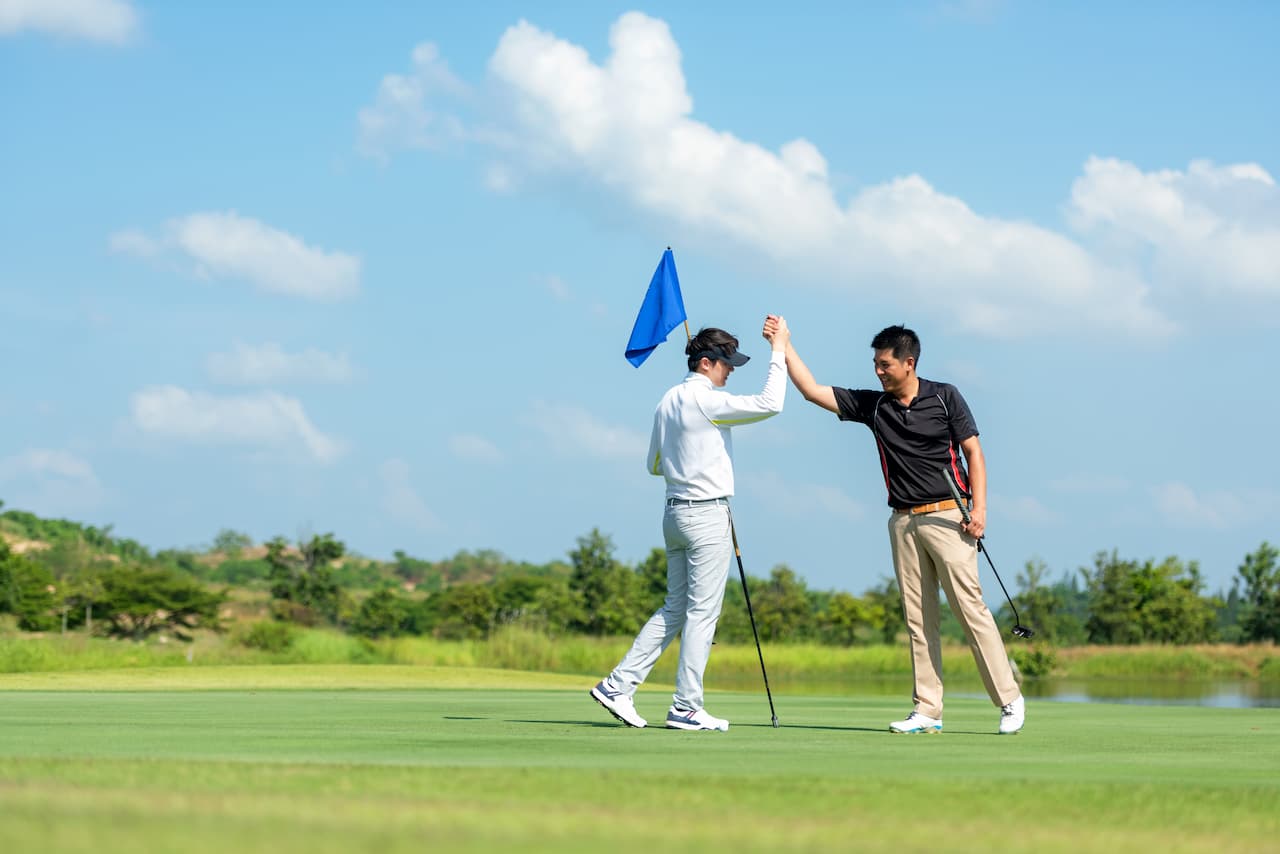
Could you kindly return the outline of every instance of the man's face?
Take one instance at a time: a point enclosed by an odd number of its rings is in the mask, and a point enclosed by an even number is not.
[[[901,394],[904,390],[914,367],[914,359],[908,355],[906,360],[899,360],[895,357],[891,348],[875,351],[873,363],[876,374],[880,380],[885,391],[891,394]]]
[[[715,360],[706,360],[710,363],[706,374],[715,387],[723,387],[726,383],[728,377],[734,370],[733,366],[722,360],[717,359]]]

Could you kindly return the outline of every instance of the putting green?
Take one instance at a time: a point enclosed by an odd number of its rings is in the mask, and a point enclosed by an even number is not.
[[[1030,703],[1026,731],[1010,738],[994,735],[998,713],[982,700],[950,700],[942,736],[892,736],[884,728],[905,703],[880,697],[774,697],[782,728],[772,729],[764,694],[709,693],[708,709],[734,722],[728,734],[623,728],[587,697],[589,679],[508,672],[386,667],[273,667],[188,670],[47,675],[0,676],[0,851],[269,850],[279,852],[469,850],[632,851],[712,845],[732,850],[1049,850],[1258,851],[1280,840],[1280,716],[1276,710]],[[661,721],[670,692],[646,685],[637,702],[640,712]]]

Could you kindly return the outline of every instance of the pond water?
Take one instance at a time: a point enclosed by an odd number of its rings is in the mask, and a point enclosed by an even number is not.
[[[1065,702],[1103,702],[1145,705],[1192,705],[1231,708],[1280,708],[1280,684],[1236,681],[1182,680],[1136,680],[1130,679],[1050,680],[1023,683],[1026,696]]]
[[[1143,705],[1193,705],[1226,708],[1280,708],[1280,684],[1251,681],[1169,680],[1118,679],[1079,680],[1057,679],[1023,680],[1023,691],[1028,698],[1071,703],[1113,703]],[[819,679],[771,678],[770,683],[774,694],[899,696],[910,693],[910,676],[834,681],[828,678]],[[946,681],[948,696],[986,698],[981,683],[971,679]],[[727,682],[712,675],[708,684],[733,690],[755,690],[761,687],[758,674],[754,679],[732,679]]]

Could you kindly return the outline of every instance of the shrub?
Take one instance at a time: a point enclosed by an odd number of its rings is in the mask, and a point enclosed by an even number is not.
[[[263,620],[254,623],[244,632],[239,636],[239,642],[246,647],[273,653],[282,652],[291,647],[297,635],[297,630],[289,623],[267,620]]]
[[[1051,647],[1044,645],[1036,645],[1028,647],[1011,647],[1010,654],[1018,669],[1024,677],[1033,679],[1046,677],[1051,674],[1057,663],[1057,657],[1055,652]]]

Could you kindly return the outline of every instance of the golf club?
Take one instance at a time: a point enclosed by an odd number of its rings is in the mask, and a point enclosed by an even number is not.
[[[1022,625],[1017,610],[984,545],[982,538],[978,538],[977,543],[978,550],[982,552],[991,568],[1006,597],[1015,618],[1015,623],[1011,632],[1016,636],[1029,639],[1035,634],[1031,628]],[[970,515],[968,507],[962,496],[953,471],[948,467],[944,466],[942,470],[951,493],[962,514],[965,523],[970,522]]]
[[[753,612],[747,584],[746,577],[731,510],[729,514],[731,529],[731,534],[745,600],[759,658],[765,687],[771,712],[772,726],[777,729],[779,725],[773,703]]]

